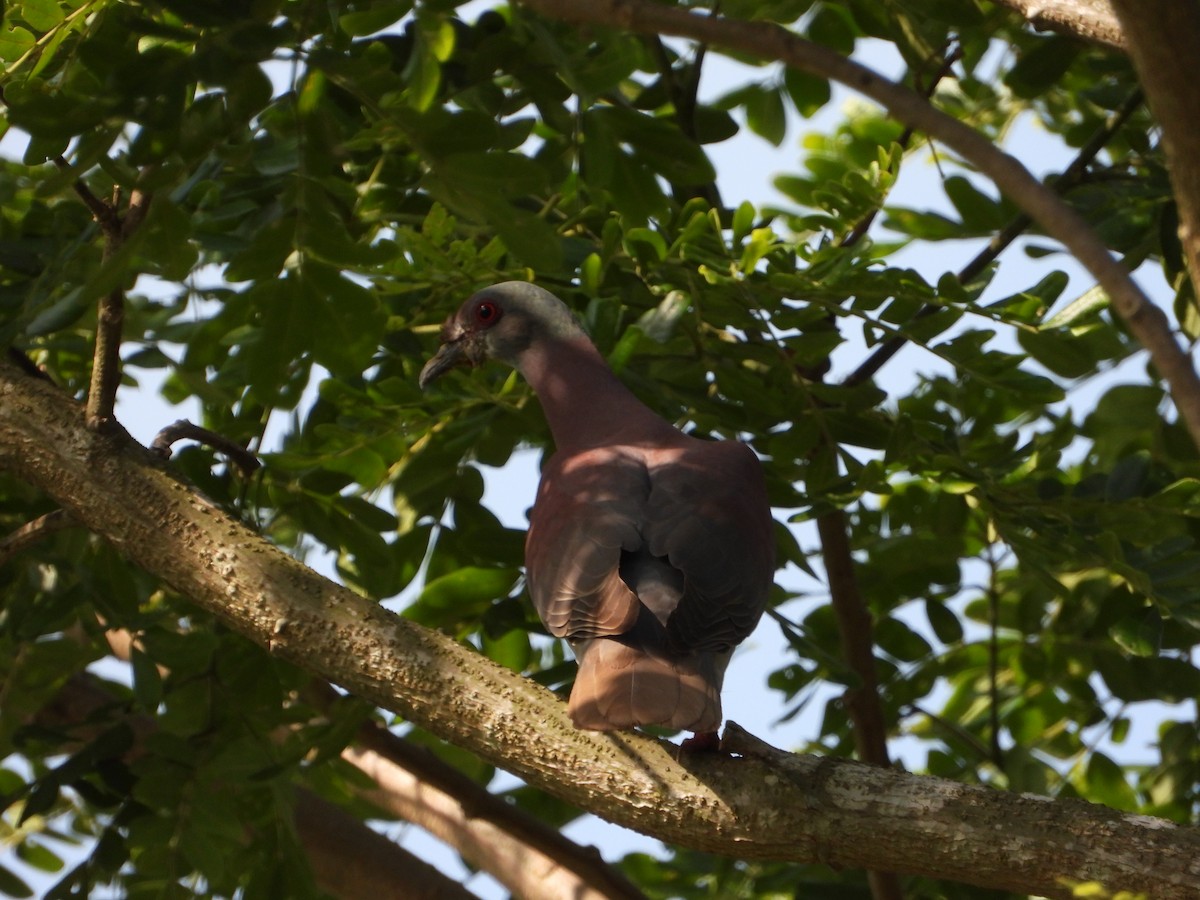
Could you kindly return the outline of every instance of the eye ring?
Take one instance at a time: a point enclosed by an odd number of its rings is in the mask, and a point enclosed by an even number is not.
[[[501,318],[502,312],[500,306],[493,301],[489,300],[482,300],[475,306],[474,315],[476,321],[480,326],[487,327],[491,327]]]

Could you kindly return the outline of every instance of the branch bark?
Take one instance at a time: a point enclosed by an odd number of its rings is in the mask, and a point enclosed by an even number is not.
[[[1200,4],[1175,0],[1113,0],[1113,5],[1126,35],[1130,54],[1146,94],[1149,106],[1161,128],[1168,169],[1178,209],[1180,242],[1196,297],[1200,299],[1200,95],[1195,86],[1195,60],[1200,41]]]
[[[421,826],[456,850],[470,865],[488,872],[515,895],[526,900],[556,900],[562,896],[580,900],[647,900],[638,889],[605,861],[595,849],[580,846],[517,807],[512,806],[423,748],[408,742],[370,720],[359,727],[352,746],[343,751],[342,757],[366,773],[378,787],[361,790],[358,795],[395,815]],[[329,709],[339,696],[322,681],[307,693],[318,708]]]
[[[529,900],[556,900],[565,896],[577,900],[645,900],[645,896],[628,884],[623,888],[613,888],[611,874],[594,884],[582,879],[578,872],[533,847],[489,821],[471,817],[469,810],[459,799],[422,781],[411,772],[374,750],[351,746],[344,751],[342,757],[365,773],[378,787],[357,790],[357,795],[398,817],[418,825],[454,848],[469,864],[490,874],[516,896]],[[590,871],[607,868],[599,854],[594,852]],[[582,848],[574,847],[573,855]]]
[[[1112,307],[1147,352],[1160,375],[1169,383],[1174,402],[1195,444],[1200,448],[1200,379],[1189,355],[1178,345],[1166,314],[1149,300],[1084,219],[1030,173],[1021,162],[997,148],[987,137],[929,104],[922,96],[827,48],[805,40],[774,23],[698,15],[685,9],[641,0],[595,0],[586,4],[567,0],[522,0],[523,5],[545,16],[574,24],[616,27],[637,33],[660,33],[697,40],[712,47],[733,50],[762,59],[777,59],[792,67],[840,82],[881,104],[890,115],[952,148],[989,178],[1051,236],[1059,240],[1096,279],[1109,297]]]
[[[1118,49],[1126,49],[1126,40],[1119,22],[1108,0],[996,0],[994,1],[1017,12],[1035,28],[1049,30],[1068,36]]]
[[[105,427],[112,419],[116,395],[120,382],[120,349],[123,329],[125,294],[123,288],[118,287],[98,299],[96,337],[88,398],[88,421],[91,428]],[[110,202],[96,196],[80,177],[73,184],[75,192],[92,214],[104,238],[103,259],[107,261],[112,258],[143,221],[152,196],[139,188],[132,191],[124,217],[119,213],[120,191],[115,189]],[[70,170],[70,165],[64,157],[59,156],[53,161],[62,170]]]
[[[636,733],[577,732],[554,694],[446,637],[403,619],[313,572],[262,539],[163,468],[161,461],[118,429],[90,431],[81,408],[57,389],[0,362],[0,466],[44,491],[128,558],[269,651],[409,720],[583,809],[666,841],[741,858],[792,860],[924,875],[1051,897],[1071,896],[1063,881],[1098,881],[1111,890],[1130,890],[1165,900],[1192,898],[1200,876],[1200,831],[1150,817],[1129,815],[1085,803],[1016,795],[844,761],[786,754],[757,758],[675,753],[672,746]]]

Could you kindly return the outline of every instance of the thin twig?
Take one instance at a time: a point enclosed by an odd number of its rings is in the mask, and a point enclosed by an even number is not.
[[[878,686],[873,651],[873,623],[855,577],[845,515],[840,509],[818,516],[817,523],[833,607],[842,641],[843,657],[859,680],[859,685],[847,691],[843,700],[854,722],[855,745],[861,761],[883,766],[891,765],[886,742],[887,731],[878,697]]]
[[[72,514],[62,508],[43,515],[21,526],[0,540],[0,567],[31,546],[59,531],[79,525],[79,523]]]
[[[86,421],[92,429],[102,428],[112,420],[116,397],[120,381],[120,353],[124,316],[125,290],[118,286],[98,300],[96,337],[92,372],[86,408]],[[112,200],[106,201],[96,196],[80,177],[73,182],[73,188],[100,227],[104,238],[102,264],[110,260],[144,220],[151,198],[149,193],[137,187],[131,192],[125,215],[120,214],[120,187],[114,185]],[[65,158],[58,156],[53,160],[60,170],[69,171],[71,166]]]
[[[179,440],[190,439],[212,447],[223,453],[247,476],[251,475],[261,467],[261,463],[252,452],[220,434],[196,425],[185,419],[181,419],[160,430],[151,443],[150,449],[165,459],[171,457],[171,446]]]
[[[683,134],[692,140],[696,140],[696,128],[695,117],[701,65],[705,54],[705,47],[701,44],[696,53],[691,76],[686,85],[681,85],[675,77],[675,73],[669,53],[658,35],[649,35],[647,41],[657,61],[664,86],[675,110],[675,120]],[[723,205],[718,185],[713,181],[692,189],[693,193],[703,197],[713,208],[722,209]]]
[[[105,234],[118,232],[121,226],[120,218],[113,206],[97,197],[80,177],[73,182],[73,189],[87,207],[92,214],[94,219],[101,227]],[[61,155],[54,158],[55,165],[62,171],[70,171],[70,163]]]

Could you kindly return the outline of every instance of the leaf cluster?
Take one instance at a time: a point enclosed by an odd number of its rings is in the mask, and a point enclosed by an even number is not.
[[[811,520],[835,508],[848,513],[856,574],[872,615],[881,704],[888,728],[935,774],[1017,790],[1078,797],[1192,823],[1200,812],[1200,756],[1194,707],[1200,627],[1200,477],[1195,450],[1105,299],[1062,269],[1030,274],[1014,249],[961,273],[938,259],[944,241],[991,241],[1016,215],[966,164],[942,154],[937,209],[891,196],[904,170],[925,164],[926,144],[857,105],[830,113],[830,84],[812,75],[764,70],[712,98],[696,90],[715,53],[611,30],[580,32],[512,5],[467,15],[452,1],[25,0],[8,4],[0,34],[4,128],[28,137],[20,159],[0,160],[0,339],[28,355],[67,391],[86,390],[100,296],[123,292],[125,386],[197,408],[202,425],[261,453],[264,471],[248,481],[204,447],[180,450],[171,464],[214,500],[352,587],[555,689],[568,688],[574,667],[533,616],[520,575],[523,529],[488,503],[497,468],[538,455],[550,438],[529,387],[500,367],[450,376],[428,397],[415,384],[443,317],[476,287],[513,277],[537,279],[573,307],[616,371],[651,407],[693,434],[746,440],[763,458],[778,519],[780,578],[772,612],[789,648],[768,683],[785,716],[819,710],[813,748],[850,755],[854,727],[841,693],[857,682],[842,660]],[[129,895],[317,895],[291,820],[297,785],[372,818],[340,753],[368,711],[354,704],[320,712],[304,700],[305,675],[221,629],[97,540],[70,529],[0,566],[0,790],[20,862],[57,875],[50,896],[74,896],[106,883]],[[886,41],[904,63],[903,79],[999,142],[1017,122],[1034,119],[1071,153],[1102,133],[1104,155],[1049,176],[1127,264],[1162,269],[1181,330],[1199,334],[1154,125],[1142,108],[1109,127],[1136,85],[1118,54],[1030,32],[991,3],[778,2],[721,4],[723,15],[776,20],[841,53]],[[679,851],[666,867],[634,853],[622,867],[651,896],[867,896],[860,874],[713,859]],[[802,162],[775,180],[779,201],[760,207],[732,195],[709,150],[746,129],[778,146],[797,118],[837,116],[801,139]],[[113,702],[84,723],[41,722],[70,679],[109,655],[106,629],[138,638],[110,687]],[[79,193],[118,199],[137,189],[153,194],[147,218],[119,248],[108,248]],[[4,475],[0,511],[5,533],[46,511],[44,500]],[[557,827],[579,812],[523,787],[511,799]],[[850,378],[861,362],[900,342],[914,362]],[[427,735],[412,736],[486,783],[493,771]],[[914,896],[969,896],[961,887],[916,883]],[[0,891],[28,896],[19,874],[0,866]],[[1036,235],[1027,256],[1053,256],[1059,247]],[[1155,732],[1135,735],[1149,708]],[[935,78],[952,47],[959,62]]]

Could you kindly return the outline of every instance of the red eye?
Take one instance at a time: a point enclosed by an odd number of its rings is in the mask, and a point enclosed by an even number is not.
[[[484,300],[477,304],[475,308],[475,318],[478,324],[485,327],[489,327],[493,325],[500,319],[502,312],[499,306],[494,301]]]

